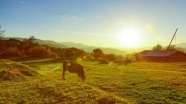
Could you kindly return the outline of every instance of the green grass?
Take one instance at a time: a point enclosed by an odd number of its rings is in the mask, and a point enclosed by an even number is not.
[[[181,62],[177,63],[165,63],[143,62],[135,62],[126,66],[124,65],[118,65],[114,63],[104,64],[99,64],[96,62],[79,62],[84,66],[86,77],[87,75],[86,83],[77,82],[77,75],[70,73],[66,73],[66,79],[64,82],[62,79],[62,64],[60,60],[44,59],[35,59],[30,60],[26,59],[27,60],[17,60],[17,64],[26,64],[26,66],[32,67],[36,69],[41,75],[40,77],[33,77],[27,80],[19,81],[0,81],[0,104],[9,103],[45,103],[49,104],[53,103],[66,104],[72,104],[77,103],[84,104],[116,104],[114,103],[123,104],[178,104],[182,104],[186,103],[186,63]],[[4,62],[1,59],[0,62]]]

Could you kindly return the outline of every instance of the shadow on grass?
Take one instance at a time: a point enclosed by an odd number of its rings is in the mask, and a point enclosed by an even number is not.
[[[36,58],[30,57],[27,57],[23,58],[5,58],[12,61],[19,62],[23,64],[25,64],[33,68],[36,68],[37,69],[39,65],[45,65],[52,64],[61,63],[62,65],[63,60],[60,58],[56,59],[52,58]]]
[[[15,61],[20,62],[24,64],[33,65],[42,65],[51,64],[58,63],[62,63],[62,59],[61,58],[57,59],[51,58],[18,58],[16,59],[12,59],[12,61]]]

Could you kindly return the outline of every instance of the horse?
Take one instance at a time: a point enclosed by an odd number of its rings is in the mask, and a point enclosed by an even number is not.
[[[86,78],[86,76],[84,72],[83,66],[79,64],[74,62],[70,62],[64,61],[63,64],[63,80],[65,80],[65,72],[67,71],[71,73],[76,73],[78,76],[79,80],[84,82]]]

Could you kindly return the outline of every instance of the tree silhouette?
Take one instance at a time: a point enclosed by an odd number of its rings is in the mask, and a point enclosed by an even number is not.
[[[105,57],[108,61],[112,61],[116,60],[117,56],[114,54],[106,54]]]
[[[161,51],[165,49],[159,44],[156,44],[158,45],[154,46],[152,50]]]
[[[3,33],[5,33],[5,30],[1,30],[1,24],[0,27],[0,40],[2,40],[4,36]]]
[[[24,48],[27,49],[31,48],[35,43],[36,45],[35,41],[37,39],[33,36],[30,36],[27,40],[25,37],[24,42]]]
[[[2,52],[5,47],[3,40],[2,40],[4,36],[3,33],[5,33],[5,30],[1,30],[1,24],[0,27],[0,52],[1,50],[0,54],[4,53]]]
[[[169,48],[169,49],[168,48],[168,46],[166,47],[166,51],[167,49],[169,50],[176,50],[184,53],[184,49],[180,47],[177,47],[173,45],[172,44]]]
[[[73,48],[69,48],[64,51],[65,59],[70,59],[71,60],[76,58],[76,53],[74,49]]]
[[[96,61],[97,60],[100,58],[103,58],[104,54],[102,50],[99,48],[93,50],[93,55]]]

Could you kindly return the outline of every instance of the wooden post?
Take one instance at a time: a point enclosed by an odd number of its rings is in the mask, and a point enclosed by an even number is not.
[[[166,51],[164,55],[163,60],[164,60],[168,50],[169,50],[170,44],[171,46],[172,41],[174,38],[178,29],[179,28],[177,28],[172,38]]]

